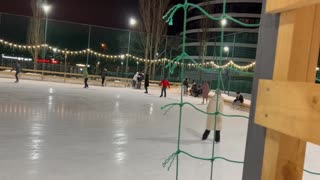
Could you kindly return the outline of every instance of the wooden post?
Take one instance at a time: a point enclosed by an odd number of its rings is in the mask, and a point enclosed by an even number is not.
[[[281,105],[290,99],[284,99],[279,103],[272,106],[267,104],[268,95],[267,91],[274,91],[278,80],[285,84],[279,92],[283,93],[291,91],[295,91],[295,89],[290,89],[293,81],[315,83],[316,69],[318,59],[320,43],[320,0],[267,0],[267,11],[272,12],[280,13],[280,21],[274,71],[273,78],[274,82],[266,85],[262,80],[259,85],[259,94],[257,100],[257,108],[255,118],[256,123],[267,128],[264,157],[262,175],[261,180],[302,180],[305,155],[306,145],[306,141],[310,139],[314,142],[320,142],[320,137],[310,132],[300,132],[298,127],[290,126],[283,128],[283,121],[272,121],[272,119],[287,117],[288,118],[292,117],[292,122],[294,122],[294,114],[302,112],[292,110],[291,106]],[[299,124],[301,128],[314,126],[319,128],[319,123],[307,120],[312,116],[306,113],[300,116]],[[316,95],[313,100],[293,97],[288,97],[301,102],[301,106],[306,103],[311,106],[316,106],[315,112],[320,111],[317,105],[318,101]],[[305,94],[300,94],[303,98]],[[274,99],[275,102],[280,100]],[[289,118],[284,120],[290,121]],[[295,131],[300,133],[294,134]],[[307,93],[303,89],[303,93]],[[299,87],[303,84],[298,84]]]

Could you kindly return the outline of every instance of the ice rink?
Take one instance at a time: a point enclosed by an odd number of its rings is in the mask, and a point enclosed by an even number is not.
[[[178,129],[178,107],[174,107],[166,113],[160,109],[163,105],[174,102],[178,102],[179,95],[168,93],[167,98],[159,98],[160,89],[152,89],[148,95],[141,90],[137,90],[126,88],[116,88],[91,86],[87,90],[81,85],[22,80],[19,84],[13,83],[13,79],[0,78],[0,180],[129,180],[175,180],[175,163],[169,172],[162,166],[162,162],[176,150]],[[206,124],[206,116],[197,112],[190,107],[185,106],[183,114],[181,149],[202,157],[211,157],[212,141],[212,136],[206,141],[200,140]],[[243,161],[245,148],[248,120],[240,118],[224,118],[221,143],[216,145],[216,155],[235,160]],[[210,174],[210,162],[196,160],[181,154],[180,163],[180,180],[209,180]],[[241,180],[243,165],[217,160],[214,165],[214,180]],[[320,147],[309,144],[306,159],[306,169],[314,171],[320,171]],[[201,105],[201,99],[188,97],[185,100],[191,102],[201,109],[205,109],[206,105]],[[239,114],[248,116],[248,112],[238,111],[225,106],[225,114]],[[303,180],[319,180],[320,176],[305,174]]]

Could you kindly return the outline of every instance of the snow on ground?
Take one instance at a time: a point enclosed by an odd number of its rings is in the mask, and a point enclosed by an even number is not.
[[[58,180],[85,180],[89,179],[100,180],[110,179],[115,180],[125,180],[129,179],[138,180],[156,180],[175,179],[175,163],[169,172],[162,167],[162,162],[175,151],[177,146],[178,120],[179,108],[175,107],[166,112],[159,109],[164,105],[179,101],[178,89],[170,89],[166,98],[159,98],[160,88],[152,88],[149,94],[144,94],[142,90],[136,90],[128,88],[117,88],[92,86],[88,89],[83,89],[81,85],[22,80],[19,84],[13,83],[13,79],[0,78],[0,179],[5,180]],[[206,124],[206,116],[186,106],[183,110],[181,149],[201,157],[210,157],[212,146],[212,137],[205,141],[200,140]],[[222,142],[216,145],[216,156],[222,156],[230,159],[243,161],[244,155],[248,120],[241,118],[225,118],[223,122]],[[181,154],[180,159],[180,180],[209,179],[210,175],[210,162],[196,160]],[[233,164],[219,160],[214,163],[214,180],[241,180],[243,165]],[[309,145],[306,161],[306,166],[311,170],[320,170],[318,160],[320,151],[318,146]],[[204,110],[206,106],[201,104],[201,98],[185,97],[186,101],[193,103],[198,107]],[[248,116],[248,112],[234,110],[227,106],[225,110],[225,114],[239,114]],[[304,180],[316,180],[320,177],[306,174]]]

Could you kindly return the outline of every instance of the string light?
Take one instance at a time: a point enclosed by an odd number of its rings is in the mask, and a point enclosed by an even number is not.
[[[152,60],[148,59],[144,59],[130,54],[110,55],[107,55],[103,54],[93,51],[90,48],[78,51],[65,51],[61,49],[54,47],[51,46],[47,44],[35,45],[24,45],[8,42],[2,39],[0,39],[0,44],[7,45],[8,45],[12,48],[16,48],[20,49],[24,48],[25,49],[39,49],[43,47],[45,47],[58,53],[69,54],[74,55],[79,55],[83,54],[90,53],[96,56],[103,57],[109,59],[115,59],[113,58],[123,59],[126,57],[130,57],[136,61],[149,62],[161,63],[162,61],[166,62],[167,61],[178,65],[182,65],[182,63],[178,62],[178,63],[166,58],[156,59]],[[232,60],[230,61],[224,65],[218,65],[213,62],[213,61],[201,63],[193,63],[185,64],[192,67],[201,66],[211,65],[216,68],[222,68],[233,67],[242,70],[247,70],[254,67],[255,65],[255,61],[250,64],[243,66],[242,66],[235,64]]]

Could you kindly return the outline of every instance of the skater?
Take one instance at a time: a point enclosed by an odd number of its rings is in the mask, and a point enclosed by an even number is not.
[[[21,70],[20,68],[20,64],[18,62],[14,62],[11,72],[14,70],[16,71],[15,76],[16,80],[15,83],[19,83],[19,76],[18,76]]]
[[[165,98],[166,96],[166,89],[169,88],[170,88],[170,84],[168,80],[167,79],[163,79],[160,84],[161,87],[162,85],[162,88],[160,98],[163,97],[163,94]]]
[[[218,143],[220,142],[220,134],[222,126],[222,117],[220,114],[218,115],[208,115],[207,118],[207,126],[205,131],[202,137],[202,140],[206,140],[211,130],[215,130],[215,142]],[[216,111],[217,108],[219,112],[220,113],[223,113],[224,105],[224,100],[222,96],[221,95],[221,91],[218,89],[217,89],[214,96],[210,98],[207,108],[207,112],[210,113],[215,113]],[[218,109],[217,107],[218,104]]]
[[[244,102],[244,99],[240,92],[238,90],[236,97],[236,98],[233,102],[233,107],[236,106],[238,106]]]
[[[144,88],[145,86],[145,93],[148,94],[149,80],[149,76],[147,73],[145,76]]]
[[[137,78],[137,84],[136,85],[137,89],[141,89],[142,80],[144,79],[144,74],[139,72]]]
[[[139,72],[138,72],[134,75],[133,79],[133,83],[132,84],[133,88],[136,88],[136,86],[138,79]]]
[[[105,79],[107,74],[107,70],[105,67],[102,71],[101,76],[102,82],[101,86],[102,85],[103,88],[105,85]]]
[[[184,83],[183,81],[184,95],[188,95],[188,89],[189,85],[188,82],[188,78],[185,78]]]
[[[84,88],[89,88],[88,83],[87,85],[88,81],[88,75],[87,66],[85,66],[85,68],[83,70],[84,80],[84,84],[85,84]]]
[[[202,85],[202,95],[203,99],[202,104],[204,104],[204,100],[206,100],[206,103],[207,105],[208,97],[210,90],[208,82],[205,81]]]

